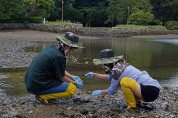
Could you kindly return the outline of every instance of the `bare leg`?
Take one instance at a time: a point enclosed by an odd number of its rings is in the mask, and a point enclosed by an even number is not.
[[[143,100],[143,98],[141,92],[141,88],[140,84],[136,82],[136,89],[134,93],[134,94],[136,98],[136,100],[141,101],[139,100]]]

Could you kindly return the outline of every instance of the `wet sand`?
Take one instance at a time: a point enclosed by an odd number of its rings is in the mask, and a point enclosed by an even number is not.
[[[122,118],[132,117],[133,118],[146,118],[144,117],[153,118],[174,118],[178,117],[178,88],[163,87],[163,89],[161,90],[159,98],[153,102],[149,103],[143,103],[153,107],[153,110],[146,110],[142,108],[138,108],[138,110],[134,113],[126,111],[125,109],[127,106],[126,102],[125,102],[123,93],[119,89],[116,94],[111,96],[107,95],[96,97],[91,96],[91,91],[80,91],[72,97],[67,99],[61,99],[56,101],[52,104],[46,105],[41,104],[36,100],[34,95],[18,96],[10,96],[0,92],[0,117],[4,118],[8,117],[23,118],[38,118],[36,117],[43,118],[51,117],[54,118],[59,118],[68,117],[73,118],[77,117],[86,118],[102,118],[100,117],[106,118],[110,117],[115,118],[121,117]],[[25,30],[9,30],[7,31],[0,31],[0,57],[1,59],[0,64],[0,68],[5,68],[24,67],[28,66],[32,59],[37,53],[33,52],[25,52],[24,49],[26,47],[38,45],[38,43],[45,42],[55,43],[55,35],[62,35],[64,34],[50,33],[37,31]],[[136,36],[142,38],[154,38],[152,37],[159,38],[178,38],[178,35],[156,35],[152,36]],[[84,39],[86,37],[81,37]]]

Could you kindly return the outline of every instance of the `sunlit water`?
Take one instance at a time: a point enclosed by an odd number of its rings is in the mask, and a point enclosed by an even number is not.
[[[82,90],[87,90],[104,89],[109,87],[109,83],[95,79],[89,79],[81,75],[91,71],[94,72],[104,73],[104,70],[99,66],[93,66],[92,60],[96,58],[100,58],[100,51],[107,48],[112,48],[116,55],[124,55],[125,59],[132,65],[136,67],[141,70],[146,70],[151,76],[159,81],[162,86],[178,86],[178,39],[147,39],[125,38],[105,38],[101,39],[90,39],[80,40],[80,44],[86,48],[76,50],[73,55],[75,58],[71,59],[74,61],[69,61],[68,66],[67,64],[67,69],[71,74],[80,76],[83,79],[85,86]],[[20,95],[27,94],[26,89],[24,83],[24,76],[27,68],[15,68],[11,69],[0,69],[0,81],[4,81],[10,85],[10,87],[6,87],[4,88],[8,94],[16,95]],[[38,43],[38,46],[33,47],[26,47],[24,51],[35,51],[39,52],[44,48],[44,44],[46,46],[52,44],[50,43]]]

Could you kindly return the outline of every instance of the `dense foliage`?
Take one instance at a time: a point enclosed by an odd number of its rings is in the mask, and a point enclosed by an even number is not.
[[[65,21],[78,22],[82,23],[85,26],[99,26],[97,27],[106,26],[115,26],[119,24],[125,24],[150,25],[166,25],[165,22],[171,21],[178,22],[178,0],[63,0],[63,17]],[[62,0],[0,0],[0,19],[9,19],[29,17],[34,17],[38,16],[47,18],[47,20],[52,21],[61,20],[62,14]]]
[[[49,17],[52,12],[53,12],[55,7],[54,4],[53,0],[0,0],[0,19],[4,19],[0,21],[5,21],[5,19],[9,20],[9,22],[14,22],[18,21],[18,22],[20,21],[15,19],[23,19],[27,21],[28,22],[34,21],[34,23],[39,22],[40,17]],[[37,17],[38,18],[33,18],[33,17]]]

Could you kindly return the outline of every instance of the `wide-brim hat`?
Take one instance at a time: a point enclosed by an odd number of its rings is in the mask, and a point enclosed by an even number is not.
[[[66,45],[74,48],[85,48],[83,47],[78,45],[79,37],[75,34],[71,32],[66,32],[65,36],[64,37],[58,36],[56,36],[57,40],[60,41]]]
[[[105,49],[100,52],[101,56],[101,58],[99,59],[93,59],[93,63],[96,65],[103,64],[107,64],[116,62],[123,58],[123,55],[119,56],[115,56],[113,51],[111,50],[113,49]]]

